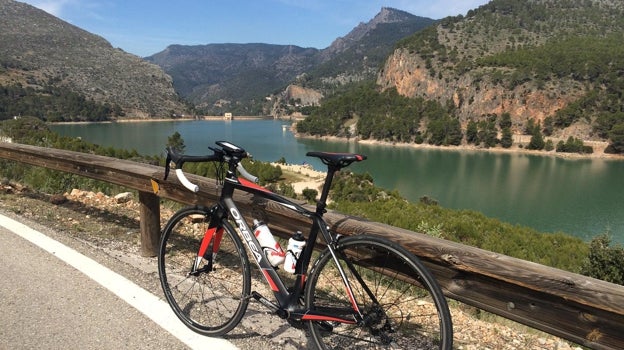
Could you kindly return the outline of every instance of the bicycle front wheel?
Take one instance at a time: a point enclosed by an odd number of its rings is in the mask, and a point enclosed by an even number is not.
[[[354,324],[324,321],[310,321],[309,326],[312,339],[319,349],[371,348],[378,349],[386,348],[399,349],[451,349],[453,340],[451,317],[445,298],[435,280],[418,258],[402,247],[386,239],[374,236],[355,236],[341,239],[334,252],[348,280],[354,295],[349,296],[334,258],[327,248],[316,261],[310,273],[306,288],[305,303],[310,310],[340,317],[354,319]],[[354,303],[359,309],[359,314],[354,311]]]
[[[179,319],[192,330],[201,334],[211,336],[221,336],[233,329],[240,321],[247,308],[250,291],[250,265],[241,240],[231,225],[225,219],[218,228],[209,230],[210,213],[207,209],[199,207],[189,207],[179,211],[169,220],[162,234],[158,259],[159,276],[165,297]],[[198,258],[198,253],[203,240],[209,240],[205,243],[206,253]]]

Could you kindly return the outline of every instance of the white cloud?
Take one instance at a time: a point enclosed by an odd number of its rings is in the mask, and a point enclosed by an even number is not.
[[[69,5],[74,1],[70,0],[55,0],[33,1],[25,0],[23,1],[29,4],[47,12],[57,17],[61,17],[63,13],[64,8]]]

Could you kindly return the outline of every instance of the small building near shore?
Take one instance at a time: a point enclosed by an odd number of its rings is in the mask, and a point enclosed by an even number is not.
[[[233,116],[232,113],[228,112],[224,114],[224,120],[233,120]]]

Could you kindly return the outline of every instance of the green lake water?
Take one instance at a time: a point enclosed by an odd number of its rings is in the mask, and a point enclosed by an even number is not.
[[[565,159],[556,157],[521,154],[471,151],[454,151],[405,147],[367,145],[349,142],[296,139],[291,132],[284,128],[284,122],[271,120],[195,121],[129,123],[77,124],[52,125],[52,129],[63,135],[81,137],[85,140],[102,145],[136,150],[145,155],[161,154],[170,135],[178,131],[186,143],[186,154],[209,154],[208,147],[218,140],[228,140],[244,148],[257,159],[263,161],[275,161],[284,156],[287,162],[297,164],[308,163],[318,170],[324,170],[323,165],[315,159],[307,158],[304,153],[312,150],[361,153],[368,155],[368,160],[351,166],[353,171],[370,173],[377,185],[390,190],[397,190],[410,201],[417,201],[424,195],[434,198],[444,207],[475,210],[510,223],[528,226],[544,232],[564,232],[588,240],[599,233],[610,232],[616,242],[624,243],[624,161],[596,159]]]

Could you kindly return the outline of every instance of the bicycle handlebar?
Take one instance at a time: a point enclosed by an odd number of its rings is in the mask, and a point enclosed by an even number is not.
[[[175,173],[182,185],[191,191],[195,193],[199,192],[199,186],[191,182],[188,179],[183,172],[182,169],[179,168],[175,170]]]
[[[237,170],[240,172],[243,177],[250,181],[254,183],[256,183],[260,180],[259,179],[258,177],[251,174],[245,169],[244,168],[240,162],[239,162],[237,166]]]
[[[215,153],[205,156],[193,156],[181,155],[174,149],[170,147],[165,148],[167,155],[166,159],[164,180],[167,179],[170,169],[170,164],[173,163],[175,167],[175,173],[177,178],[184,187],[195,193],[199,192],[199,186],[191,182],[186,176],[182,170],[182,165],[186,162],[203,162],[214,161],[227,162],[231,165],[236,164],[235,166],[242,176],[253,183],[257,183],[259,178],[249,173],[243,166],[239,160],[250,155],[241,148],[226,141],[218,141],[217,144],[223,149],[210,148]]]

